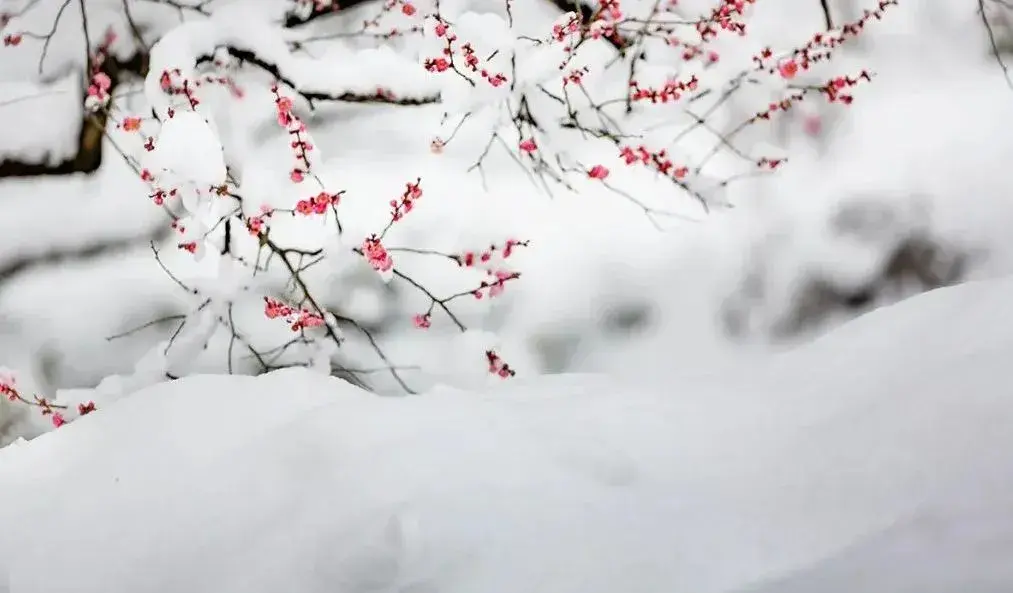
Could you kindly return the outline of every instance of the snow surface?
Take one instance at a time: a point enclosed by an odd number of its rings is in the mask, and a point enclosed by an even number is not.
[[[1013,392],[1005,375],[1013,337],[1007,305],[1013,294],[1013,278],[937,290],[866,315],[808,346],[719,374],[674,370],[665,389],[591,375],[566,375],[513,382],[482,394],[441,387],[416,397],[376,397],[336,380],[295,369],[257,377],[198,376],[153,387],[37,439],[0,450],[0,591],[9,577],[8,593],[341,591],[613,593],[617,592],[1008,591],[1013,584],[1013,505],[1010,501]]]

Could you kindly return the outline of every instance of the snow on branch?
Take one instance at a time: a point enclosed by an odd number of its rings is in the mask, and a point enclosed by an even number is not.
[[[438,89],[431,78],[418,63],[400,57],[388,48],[359,51],[340,64],[295,56],[290,50],[280,27],[271,23],[238,18],[231,10],[223,10],[202,21],[185,23],[166,34],[151,49],[149,71],[145,81],[145,93],[157,113],[174,105],[164,91],[165,75],[172,73],[184,79],[194,78],[194,70],[197,65],[211,59],[221,47],[238,60],[261,68],[298,93],[312,105],[314,101],[376,102],[412,105],[437,102]]]
[[[113,100],[109,72],[93,71],[85,107],[108,118],[107,136],[147,188],[147,199],[169,217],[170,237],[151,247],[155,261],[181,290],[188,309],[176,331],[143,356],[128,382],[150,383],[213,369],[234,373],[258,373],[300,365],[374,389],[411,393],[435,379],[502,380],[526,371],[492,333],[480,331],[484,306],[521,281],[523,259],[513,255],[537,244],[504,229],[477,233],[472,221],[438,216],[459,189],[438,186],[425,163],[442,158],[469,173],[509,167],[524,174],[534,191],[621,196],[661,229],[660,218],[681,216],[662,200],[642,199],[648,193],[684,200],[703,211],[724,205],[727,184],[773,173],[786,161],[782,151],[760,140],[769,134],[767,122],[818,103],[844,108],[874,75],[867,68],[848,74],[826,66],[839,49],[898,0],[876,0],[860,19],[788,41],[742,43],[755,0],[720,0],[701,12],[677,3],[636,4],[605,0],[551,20],[523,23],[521,2],[504,0],[498,11],[477,12],[434,0],[385,0],[379,15],[351,34],[381,46],[363,51],[335,41],[337,33],[315,36],[285,28],[285,7],[309,6],[308,0],[275,1],[273,14],[256,14],[255,3],[240,0],[157,31],[148,54],[140,102]],[[410,105],[439,102],[441,108],[421,110],[430,120],[406,123],[424,130],[415,146],[428,160],[384,167],[375,191],[354,188],[350,172],[325,159],[313,132],[328,133],[323,121],[304,121],[295,104],[301,98],[312,107],[316,101],[368,101]],[[447,365],[405,354],[381,326],[433,331],[451,352]],[[233,109],[197,109],[225,86],[236,102],[246,97],[249,111],[232,121]],[[271,148],[250,147],[263,139],[234,131],[270,115],[276,123]],[[234,61],[267,73],[245,82],[271,92],[247,93],[228,72]],[[381,294],[407,297],[398,321],[381,320]],[[373,290],[361,299],[348,281],[357,275]],[[333,43],[321,53],[309,51],[328,39]],[[309,13],[332,4],[314,0]],[[335,142],[335,151],[348,151],[348,142]]]

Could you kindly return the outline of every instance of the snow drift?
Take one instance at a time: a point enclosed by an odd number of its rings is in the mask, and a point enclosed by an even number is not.
[[[337,380],[290,369],[258,378],[201,376],[154,387],[36,440],[0,450],[0,592],[8,581],[9,593],[300,592],[504,593],[707,592],[1001,591],[1013,588],[1013,464],[1013,391],[1006,373],[1013,348],[1012,279],[937,290],[865,316],[805,348],[723,374],[675,371],[664,393],[595,376],[544,377],[477,394],[441,388],[419,397],[376,398]]]

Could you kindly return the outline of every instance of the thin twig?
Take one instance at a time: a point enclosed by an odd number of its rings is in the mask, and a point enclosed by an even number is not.
[[[995,59],[999,65],[1003,73],[1004,78],[1008,87],[1013,91],[1013,79],[1011,79],[1009,68],[1001,56],[996,37],[992,26],[987,15],[984,0],[978,0],[979,13],[982,21],[986,29],[990,44],[992,53]]]

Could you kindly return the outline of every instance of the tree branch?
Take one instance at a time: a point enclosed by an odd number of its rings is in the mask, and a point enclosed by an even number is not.
[[[829,0],[820,0],[821,7],[823,12],[825,28],[829,30],[833,29],[833,21],[829,5]]]
[[[118,251],[124,251],[130,248],[154,241],[160,241],[169,236],[170,232],[161,226],[157,229],[145,235],[111,240],[64,248],[59,248],[35,255],[28,255],[0,262],[0,283],[6,282],[19,274],[37,266],[54,265],[69,261],[87,261],[94,260]]]
[[[978,0],[978,10],[983,24],[987,32],[988,37],[992,54],[1002,70],[1004,78],[1008,87],[1013,91],[1013,80],[1011,77],[1008,65],[1003,60],[993,28],[987,14],[984,0]]]
[[[253,52],[232,47],[225,47],[229,54],[241,62],[253,65],[263,70],[304,98],[313,107],[315,101],[332,101],[356,103],[377,103],[406,106],[415,106],[436,103],[439,96],[410,97],[402,98],[377,93],[373,94],[359,94],[348,92],[337,94],[330,94],[317,91],[304,91],[292,80],[285,76],[277,66],[259,57]],[[212,61],[212,56],[205,55],[198,58],[196,64],[198,65]]]

